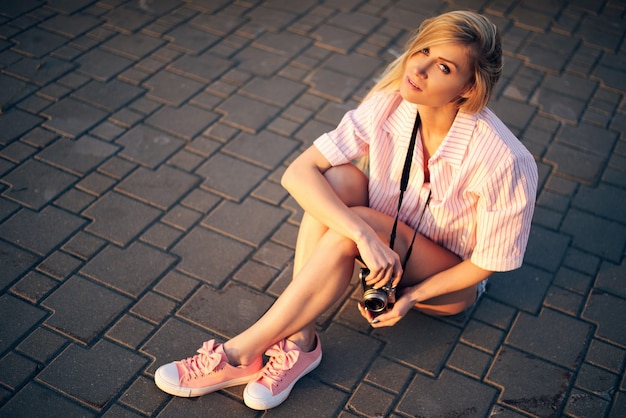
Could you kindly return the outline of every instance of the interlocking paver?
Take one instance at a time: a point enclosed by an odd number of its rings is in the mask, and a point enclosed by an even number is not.
[[[65,397],[38,383],[34,382],[30,382],[14,397],[9,400],[3,407],[0,407],[0,414],[10,416],[28,415],[35,416],[43,411],[48,411],[50,417],[80,416],[85,417],[97,416],[94,412],[77,403],[73,402]]]
[[[240,265],[252,251],[251,247],[240,242],[208,230],[202,227],[195,227],[172,248],[171,252],[181,258],[177,268],[183,272],[198,279],[219,287],[230,274],[232,267]]]
[[[211,124],[219,118],[216,113],[207,111],[198,107],[190,105],[184,105],[178,108],[162,107],[146,120],[146,123],[155,127],[163,131],[177,136],[189,141],[206,129]]]
[[[267,174],[266,170],[259,167],[242,161],[229,156],[222,153],[218,153],[209,159],[196,170],[196,174],[200,175],[206,178],[202,186],[234,200],[240,200],[246,196],[262,179]]]
[[[133,128],[116,140],[116,143],[124,147],[124,149],[119,155],[123,156],[131,160],[151,168],[156,167],[171,155],[183,145],[184,140],[173,137],[163,132],[141,123]]]
[[[90,348],[84,348],[73,344],[41,372],[40,379],[44,382],[58,388],[97,408],[101,408],[116,395],[119,390],[147,363],[147,359],[103,339]],[[98,375],[98,384],[95,389],[92,384],[94,375]],[[72,365],[79,365],[73,368]]]

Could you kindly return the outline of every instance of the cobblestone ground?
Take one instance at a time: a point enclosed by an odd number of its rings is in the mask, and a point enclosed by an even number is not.
[[[0,417],[146,416],[453,417],[623,417],[626,413],[626,262],[626,103],[625,4],[623,0],[344,0],[138,0],[0,0]],[[157,365],[193,354],[202,341],[214,337],[222,340],[241,331],[267,309],[289,282],[300,210],[278,183],[286,166],[320,134],[333,128],[346,110],[354,107],[421,20],[445,10],[462,8],[484,12],[502,29],[506,71],[490,106],[535,154],[540,172],[540,192],[526,259],[521,270],[493,276],[487,293],[472,312],[443,320],[412,312],[394,328],[374,331],[357,316],[356,288],[318,322],[326,356],[320,367],[298,384],[287,402],[266,414],[252,412],[241,403],[242,386],[194,399],[176,399],[159,391],[152,382]]]

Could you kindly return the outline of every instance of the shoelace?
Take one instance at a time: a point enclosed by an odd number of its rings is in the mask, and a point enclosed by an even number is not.
[[[200,377],[210,373],[219,365],[222,360],[222,355],[215,352],[215,340],[211,340],[203,343],[202,347],[197,350],[198,354],[192,357],[179,361],[185,374],[179,378],[182,380]]]
[[[270,388],[278,385],[284,376],[286,371],[290,370],[294,366],[298,359],[300,352],[299,350],[293,350],[285,351],[284,347],[287,341],[283,340],[280,343],[276,344],[267,350],[265,354],[271,358],[263,369],[260,378],[267,380]]]

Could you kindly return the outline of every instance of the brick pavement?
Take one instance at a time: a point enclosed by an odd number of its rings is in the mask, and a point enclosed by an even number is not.
[[[175,399],[159,391],[151,381],[159,364],[192,354],[204,339],[234,336],[267,309],[290,280],[294,243],[301,211],[278,183],[285,166],[321,133],[332,128],[347,109],[354,107],[420,20],[447,9],[468,8],[486,13],[502,28],[506,68],[491,106],[535,155],[540,169],[540,190],[527,256],[521,270],[493,276],[487,294],[472,312],[452,318],[431,318],[413,311],[394,328],[374,331],[361,321],[354,306],[357,289],[319,321],[326,356],[320,368],[300,382],[287,402],[266,416],[358,417],[521,416],[620,417],[626,412],[626,265],[624,259],[626,235],[626,88],[625,3],[621,0],[449,0],[296,1],[276,0],[4,0],[0,6],[0,416],[261,416],[241,404],[242,386],[194,399]]]

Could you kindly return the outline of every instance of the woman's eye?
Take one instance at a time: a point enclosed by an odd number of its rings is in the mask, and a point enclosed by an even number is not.
[[[446,73],[444,74],[449,74],[450,72],[450,67],[445,64],[440,64],[439,66],[442,72]]]
[[[423,54],[428,55],[429,55],[429,48],[423,48],[421,51]]]

